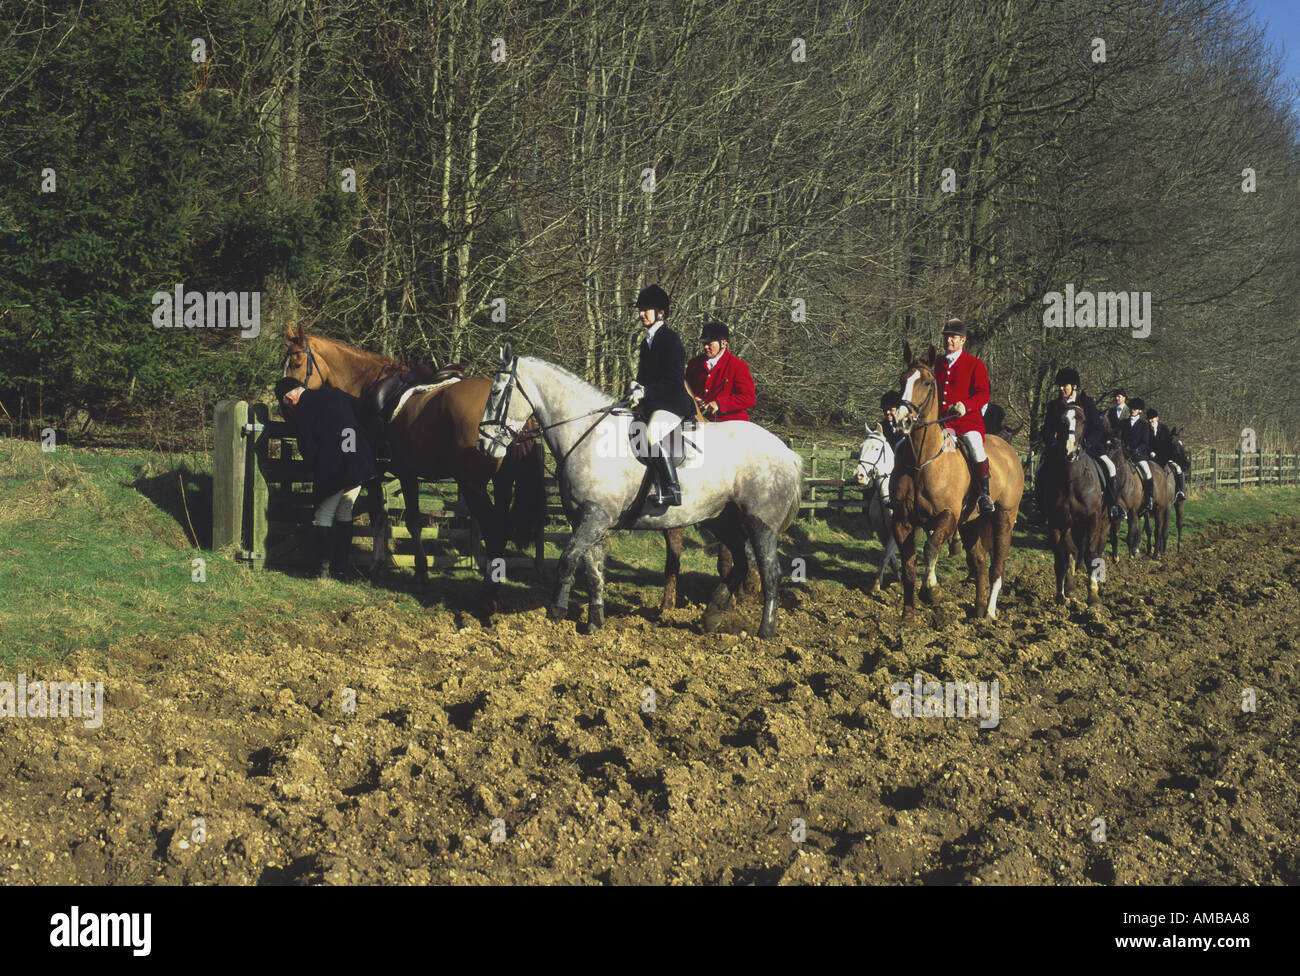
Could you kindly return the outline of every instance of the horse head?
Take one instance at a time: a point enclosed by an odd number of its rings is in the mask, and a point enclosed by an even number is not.
[[[518,358],[514,355],[511,343],[507,341],[499,349],[498,369],[494,377],[479,427],[478,450],[492,458],[503,458],[522,429],[522,422],[512,425],[511,406],[518,383],[517,374]]]
[[[1170,433],[1172,448],[1172,456],[1174,461],[1182,468],[1184,472],[1190,471],[1190,459],[1186,447],[1179,434],[1178,428],[1175,427],[1170,429]]]
[[[290,324],[287,329],[286,341],[287,345],[287,352],[282,375],[298,380],[308,389],[317,389],[328,385],[327,368],[317,355],[319,344],[314,350],[310,338],[305,332],[300,324]]]
[[[1082,446],[1086,429],[1086,419],[1084,409],[1080,404],[1072,403],[1066,407],[1063,418],[1066,425],[1066,435],[1061,442],[1067,462],[1072,463],[1078,459]]]
[[[918,358],[914,355],[909,343],[905,341],[903,353],[906,366],[899,378],[902,405],[896,411],[896,421],[904,434],[910,434],[915,423],[934,420],[938,412],[937,383],[934,376],[934,367],[937,360],[937,351],[931,343],[924,357]]]
[[[882,426],[867,424],[866,429],[867,436],[860,447],[860,458],[855,473],[856,483],[860,485],[873,485],[883,479],[887,479],[892,472],[894,459],[893,450],[883,432]]]

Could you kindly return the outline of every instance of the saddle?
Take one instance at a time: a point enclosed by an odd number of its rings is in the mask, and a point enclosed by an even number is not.
[[[405,392],[414,387],[432,384],[455,378],[464,378],[464,366],[459,363],[451,363],[437,369],[431,364],[421,364],[405,372],[387,377],[375,383],[367,392],[363,401],[369,416],[386,425],[391,419]]]
[[[688,435],[697,432],[700,422],[694,419],[686,418],[668,432],[660,443],[667,442],[670,449],[670,458],[676,466],[682,464],[685,458],[687,444],[698,449],[694,442],[688,441]],[[651,449],[656,446],[649,442],[645,432],[648,419],[635,412],[628,431],[629,448],[632,454],[641,464],[648,467]]]

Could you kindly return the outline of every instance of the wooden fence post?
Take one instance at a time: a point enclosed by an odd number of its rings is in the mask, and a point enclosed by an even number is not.
[[[1244,488],[1244,457],[1243,453],[1240,449],[1236,452],[1237,468],[1237,488]]]
[[[1211,448],[1209,453],[1210,457],[1211,477],[1211,488],[1217,491],[1220,486],[1220,478],[1219,461],[1217,449]]]
[[[241,431],[247,421],[248,405],[245,401],[222,400],[217,404],[214,413],[213,472],[213,551],[219,550],[227,546],[242,546],[243,507],[245,471],[245,454]]]

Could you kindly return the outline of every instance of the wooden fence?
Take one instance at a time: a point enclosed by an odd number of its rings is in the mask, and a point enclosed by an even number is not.
[[[285,422],[270,421],[267,405],[226,400],[217,404],[214,423],[213,548],[235,545],[237,558],[255,567],[301,562],[302,528],[312,520],[311,475]],[[432,567],[482,568],[484,553],[476,524],[468,515],[454,482],[421,483],[421,513],[427,525],[421,532]],[[805,460],[804,490],[799,517],[814,520],[836,510],[859,514],[863,506],[862,489],[853,481],[857,452],[841,445],[787,442]],[[1231,453],[1212,450],[1193,453],[1187,487],[1216,489],[1277,485],[1300,485],[1300,456],[1275,452]],[[540,571],[545,542],[561,543],[569,537],[554,474],[547,468],[547,521],[535,540],[532,557],[507,557],[507,569],[530,567]],[[402,522],[405,506],[396,480],[385,483],[386,507],[394,549],[409,545],[410,536]],[[1038,458],[1021,454],[1028,488]],[[414,554],[395,551],[393,557],[397,565],[413,566]],[[371,528],[358,523],[353,534],[369,539]]]

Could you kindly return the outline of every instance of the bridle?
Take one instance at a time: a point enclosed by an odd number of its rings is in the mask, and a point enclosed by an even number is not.
[[[304,343],[304,349],[297,352],[305,351],[306,357],[306,370],[302,385],[307,388],[313,371],[321,373],[321,385],[325,386],[324,371],[317,362],[311,348],[310,339],[304,331],[303,335]],[[296,352],[291,352],[286,358],[282,376],[288,377],[290,367],[290,362]]]
[[[489,402],[490,416],[486,413],[479,426],[481,435],[485,428],[506,432],[511,436],[505,441],[505,445],[541,437],[545,431],[588,417],[598,416],[591,425],[565,453],[556,455],[557,478],[563,465],[580,444],[590,435],[607,415],[624,405],[620,400],[603,407],[545,425],[536,425],[534,429],[525,431],[523,427],[515,428],[507,419],[510,402],[516,389],[522,394],[529,407],[530,416],[536,414],[536,407],[524,388],[518,381],[517,370],[518,356],[511,358],[508,370],[504,362],[496,373],[497,378],[506,374],[508,378],[495,407]],[[487,433],[493,443],[500,445],[503,441],[501,433]]]
[[[891,448],[888,439],[885,435],[872,432],[867,436],[866,441],[877,442],[882,446],[875,461],[871,463],[868,469],[869,479],[868,483],[869,493],[865,498],[869,499],[871,494],[880,494],[883,502],[889,502],[888,487],[888,479],[879,466],[885,455],[885,451]],[[866,464],[860,452],[859,464]]]
[[[920,461],[919,450],[913,442],[911,436],[914,430],[945,422],[945,418],[941,416],[929,421],[912,420],[913,416],[919,418],[932,399],[937,395],[937,382],[932,371],[930,380],[926,381],[929,388],[926,396],[919,407],[909,399],[901,399],[901,405],[908,409],[908,416],[904,418],[907,425],[906,433],[909,444],[912,448],[912,454],[917,463],[917,471],[936,460],[943,454],[942,441],[939,451],[928,460]],[[914,365],[918,372],[923,368],[918,365]]]

